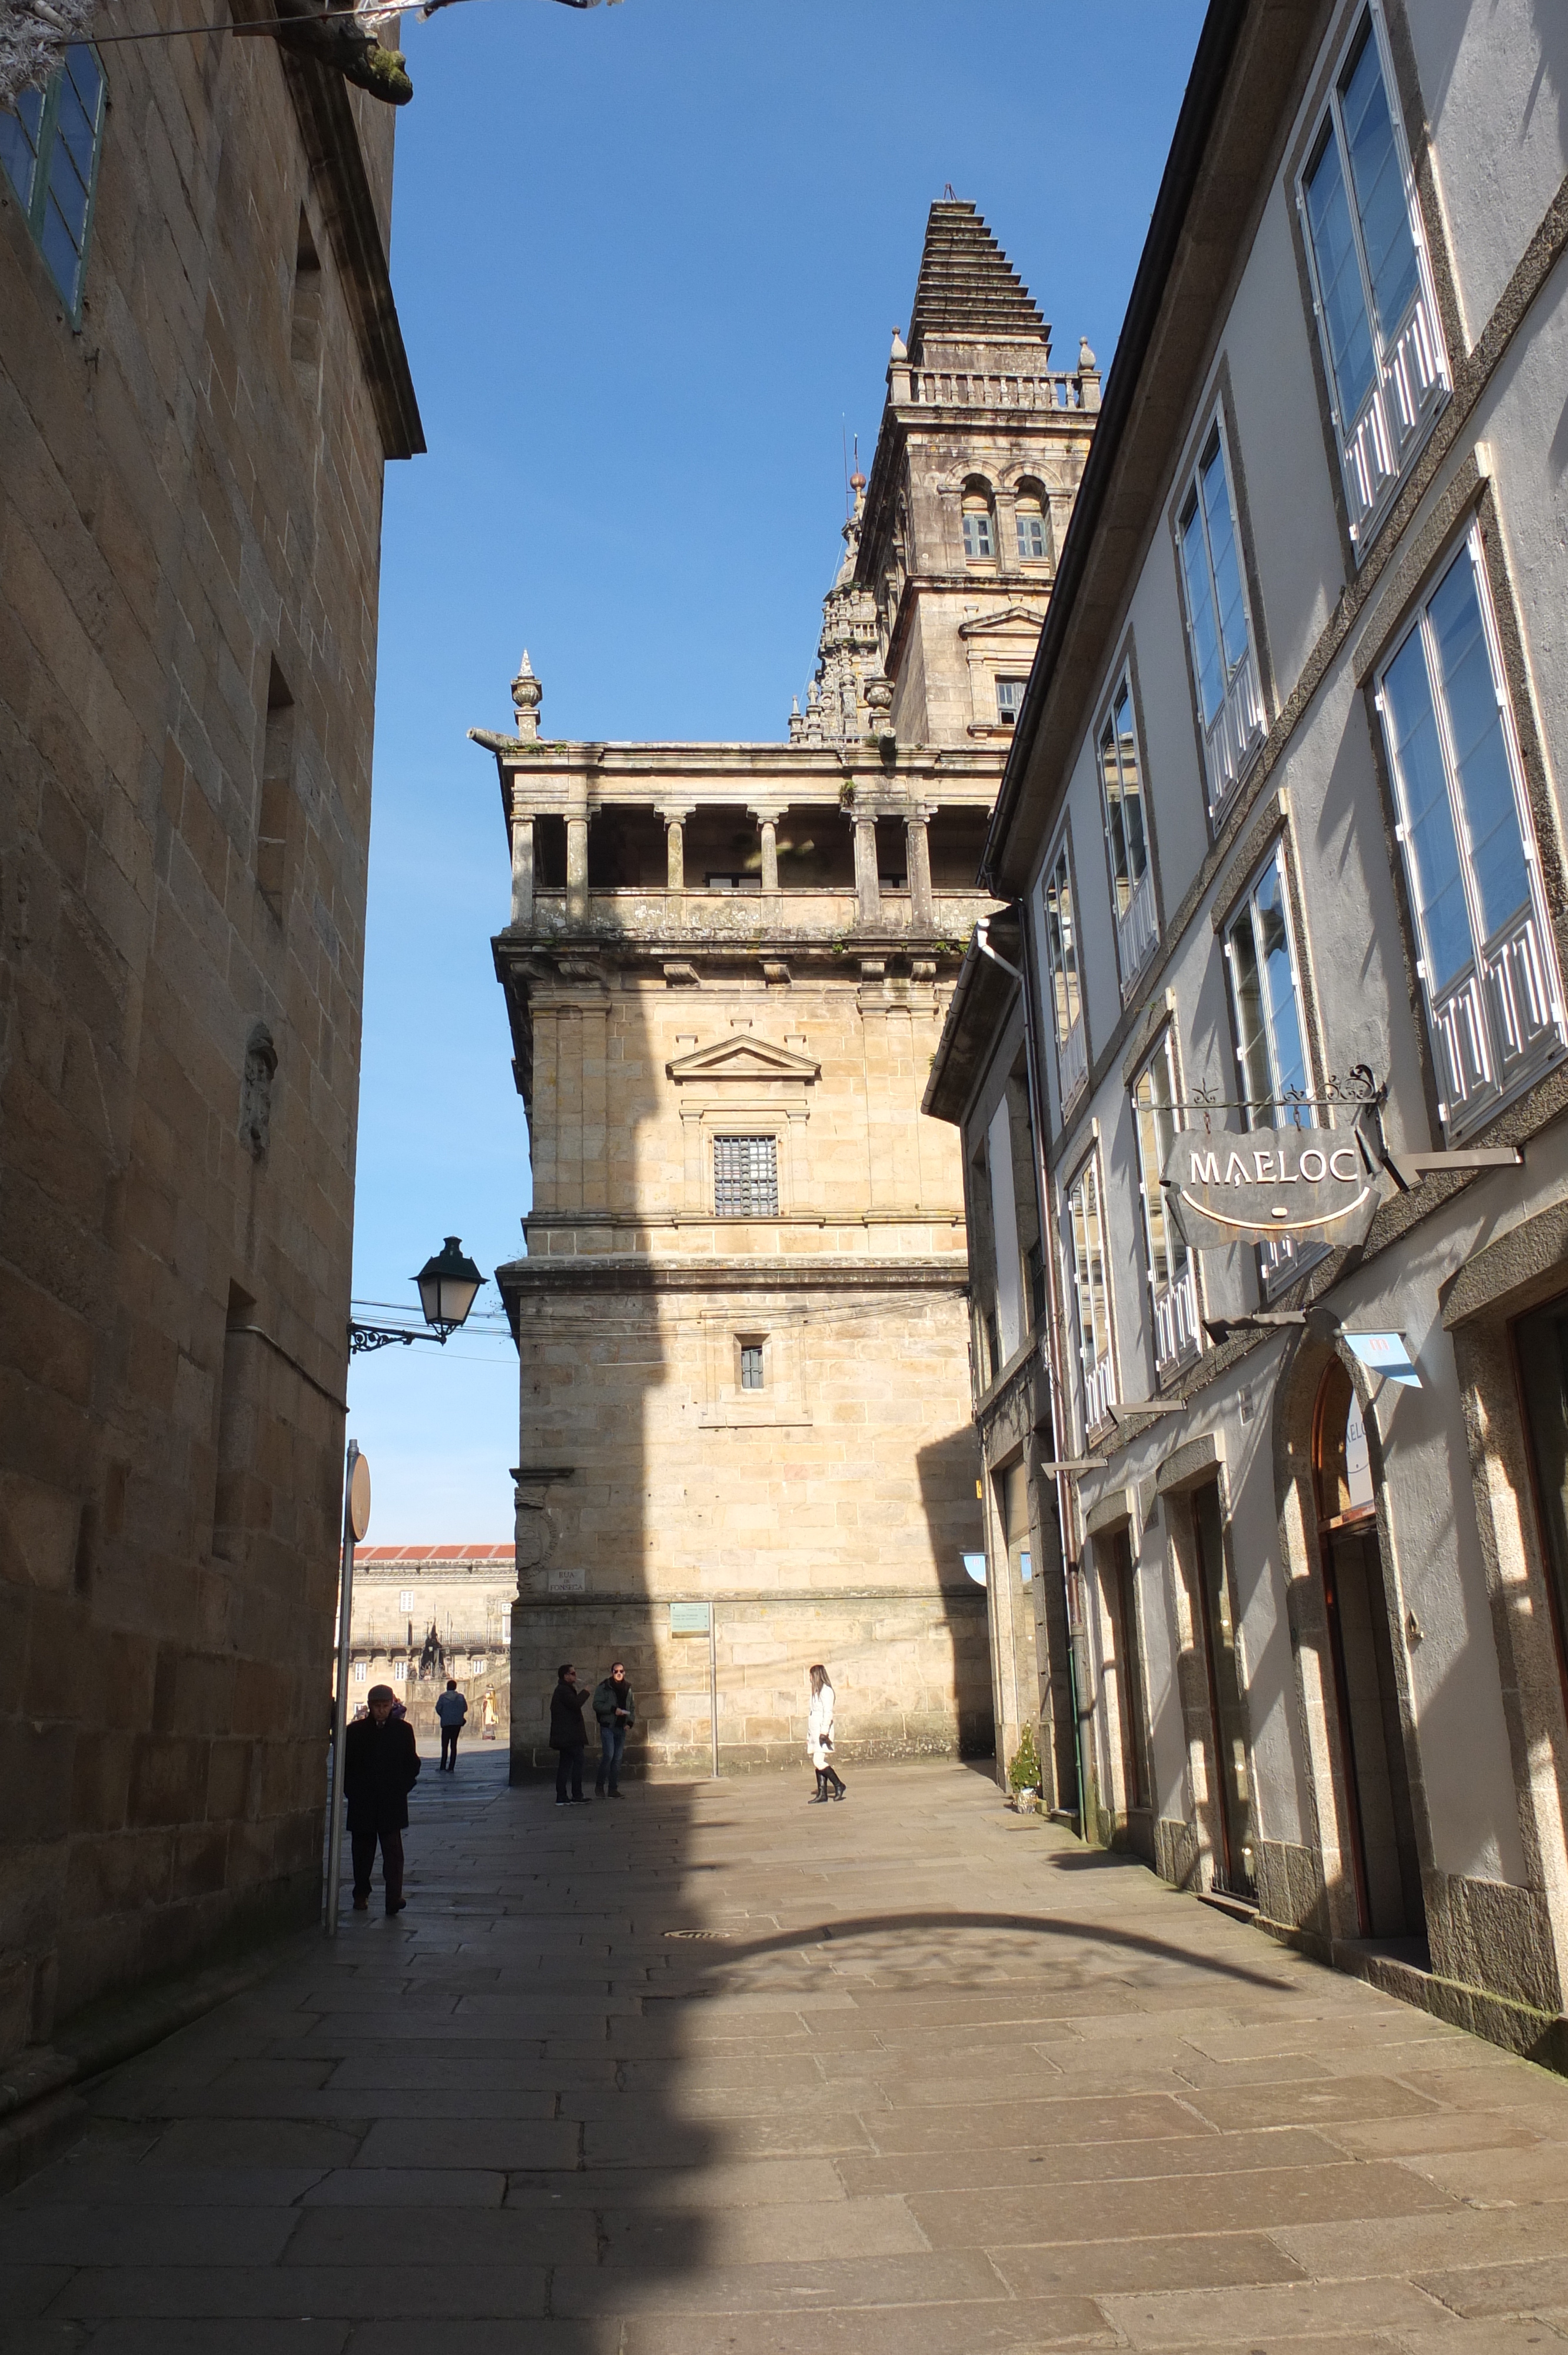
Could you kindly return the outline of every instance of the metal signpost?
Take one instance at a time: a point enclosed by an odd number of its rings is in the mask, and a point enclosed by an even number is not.
[[[329,1804],[329,1832],[324,1919],[325,1934],[334,1935],[337,1931],[344,1820],[344,1760],[347,1717],[347,1688],[350,1661],[353,1578],[355,1544],[366,1537],[370,1522],[371,1487],[368,1461],[353,1440],[347,1448],[341,1565],[332,1771]]]

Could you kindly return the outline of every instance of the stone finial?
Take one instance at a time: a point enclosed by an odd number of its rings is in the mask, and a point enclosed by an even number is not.
[[[1078,372],[1093,371],[1097,368],[1097,357],[1086,338],[1081,336],[1078,360]]]
[[[890,357],[893,362],[902,362],[907,360],[908,353],[899,325],[893,327]]]
[[[511,684],[511,692],[517,717],[517,736],[524,741],[538,741],[538,717],[542,698],[542,687],[532,670],[528,652],[524,647],[518,674]]]

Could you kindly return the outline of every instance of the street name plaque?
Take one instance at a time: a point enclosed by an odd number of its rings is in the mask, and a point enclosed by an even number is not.
[[[1287,1235],[1303,1243],[1350,1243],[1362,1239],[1377,1207],[1379,1193],[1351,1132],[1296,1125],[1235,1131],[1183,1130],[1172,1142],[1161,1178],[1167,1201],[1190,1248],[1199,1252]]]

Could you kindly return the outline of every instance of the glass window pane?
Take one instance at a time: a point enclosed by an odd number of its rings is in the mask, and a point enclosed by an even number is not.
[[[966,557],[972,559],[991,558],[992,551],[991,519],[987,513],[966,513],[963,518],[963,534]]]
[[[1293,1090],[1305,1093],[1308,1083],[1296,975],[1291,951],[1282,866],[1277,853],[1254,897],[1255,932],[1260,964],[1273,1071],[1273,1092],[1282,1097]]]
[[[19,93],[14,107],[0,111],[0,161],[25,211],[29,208],[32,201],[37,144],[43,105],[43,92],[30,88]]]
[[[1349,432],[1375,381],[1375,363],[1360,262],[1356,250],[1340,145],[1331,123],[1321,154],[1306,182],[1307,209],[1342,432]]]
[[[1112,717],[1118,772],[1118,794],[1125,841],[1126,872],[1132,890],[1140,883],[1148,867],[1148,848],[1143,813],[1138,748],[1129,689],[1124,685],[1114,708]]]
[[[1045,554],[1044,526],[1043,517],[1031,511],[1020,511],[1017,516],[1018,546],[1020,557],[1024,559],[1042,559]]]
[[[1154,1284],[1160,1289],[1178,1280],[1186,1271],[1188,1257],[1186,1243],[1167,1216],[1160,1178],[1177,1127],[1174,1112],[1174,1086],[1169,1043],[1138,1080],[1134,1096],[1147,1236]]]
[[[1064,849],[1045,886],[1044,918],[1057,1042],[1063,1045],[1081,1015],[1071,889],[1066,855]]]
[[[65,75],[62,80],[56,122],[54,160],[58,164],[61,146],[65,150],[84,189],[90,179],[93,139],[93,125],[69,77]]]
[[[39,238],[40,248],[62,298],[69,309],[75,311],[79,291],[80,260],[76,240],[55,199],[52,186]]]
[[[1108,1351],[1109,1325],[1097,1167],[1091,1161],[1069,1199],[1069,1214],[1074,1251],[1075,1284],[1081,1357],[1090,1371]]]
[[[1383,698],[1404,805],[1407,857],[1414,898],[1423,930],[1429,987],[1440,993],[1472,959],[1473,950],[1444,761],[1421,631],[1414,631],[1384,675]]]
[[[1218,600],[1221,640],[1224,654],[1226,684],[1247,652],[1247,634],[1239,561],[1232,517],[1224,452],[1216,436],[1213,454],[1201,468],[1201,484],[1214,582]]]
[[[1511,767],[1470,552],[1467,549],[1450,569],[1428,606],[1458,782],[1484,933],[1489,941],[1527,904],[1529,882]]]
[[[1375,312],[1385,346],[1394,342],[1419,286],[1419,272],[1408,207],[1379,55],[1369,21],[1360,53],[1342,86],[1341,107]]]
[[[1217,618],[1198,504],[1195,496],[1181,522],[1180,541],[1203,725],[1208,727],[1224,701],[1224,677],[1220,653]]]
[[[1266,1034],[1263,987],[1254,929],[1251,905],[1231,929],[1228,938],[1229,965],[1243,1095],[1255,1108],[1272,1094],[1270,1068]],[[1252,1124],[1266,1116],[1255,1109],[1248,1117]]]

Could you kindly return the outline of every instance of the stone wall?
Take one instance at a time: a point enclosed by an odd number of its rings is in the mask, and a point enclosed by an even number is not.
[[[79,329],[71,326],[15,200],[0,194],[0,1637],[1,2050],[41,2038],[83,2002],[262,1927],[309,1919],[318,1902],[343,1433],[383,458],[421,446],[384,269],[392,138],[390,115],[266,40],[173,40],[106,48],[109,103]]]

